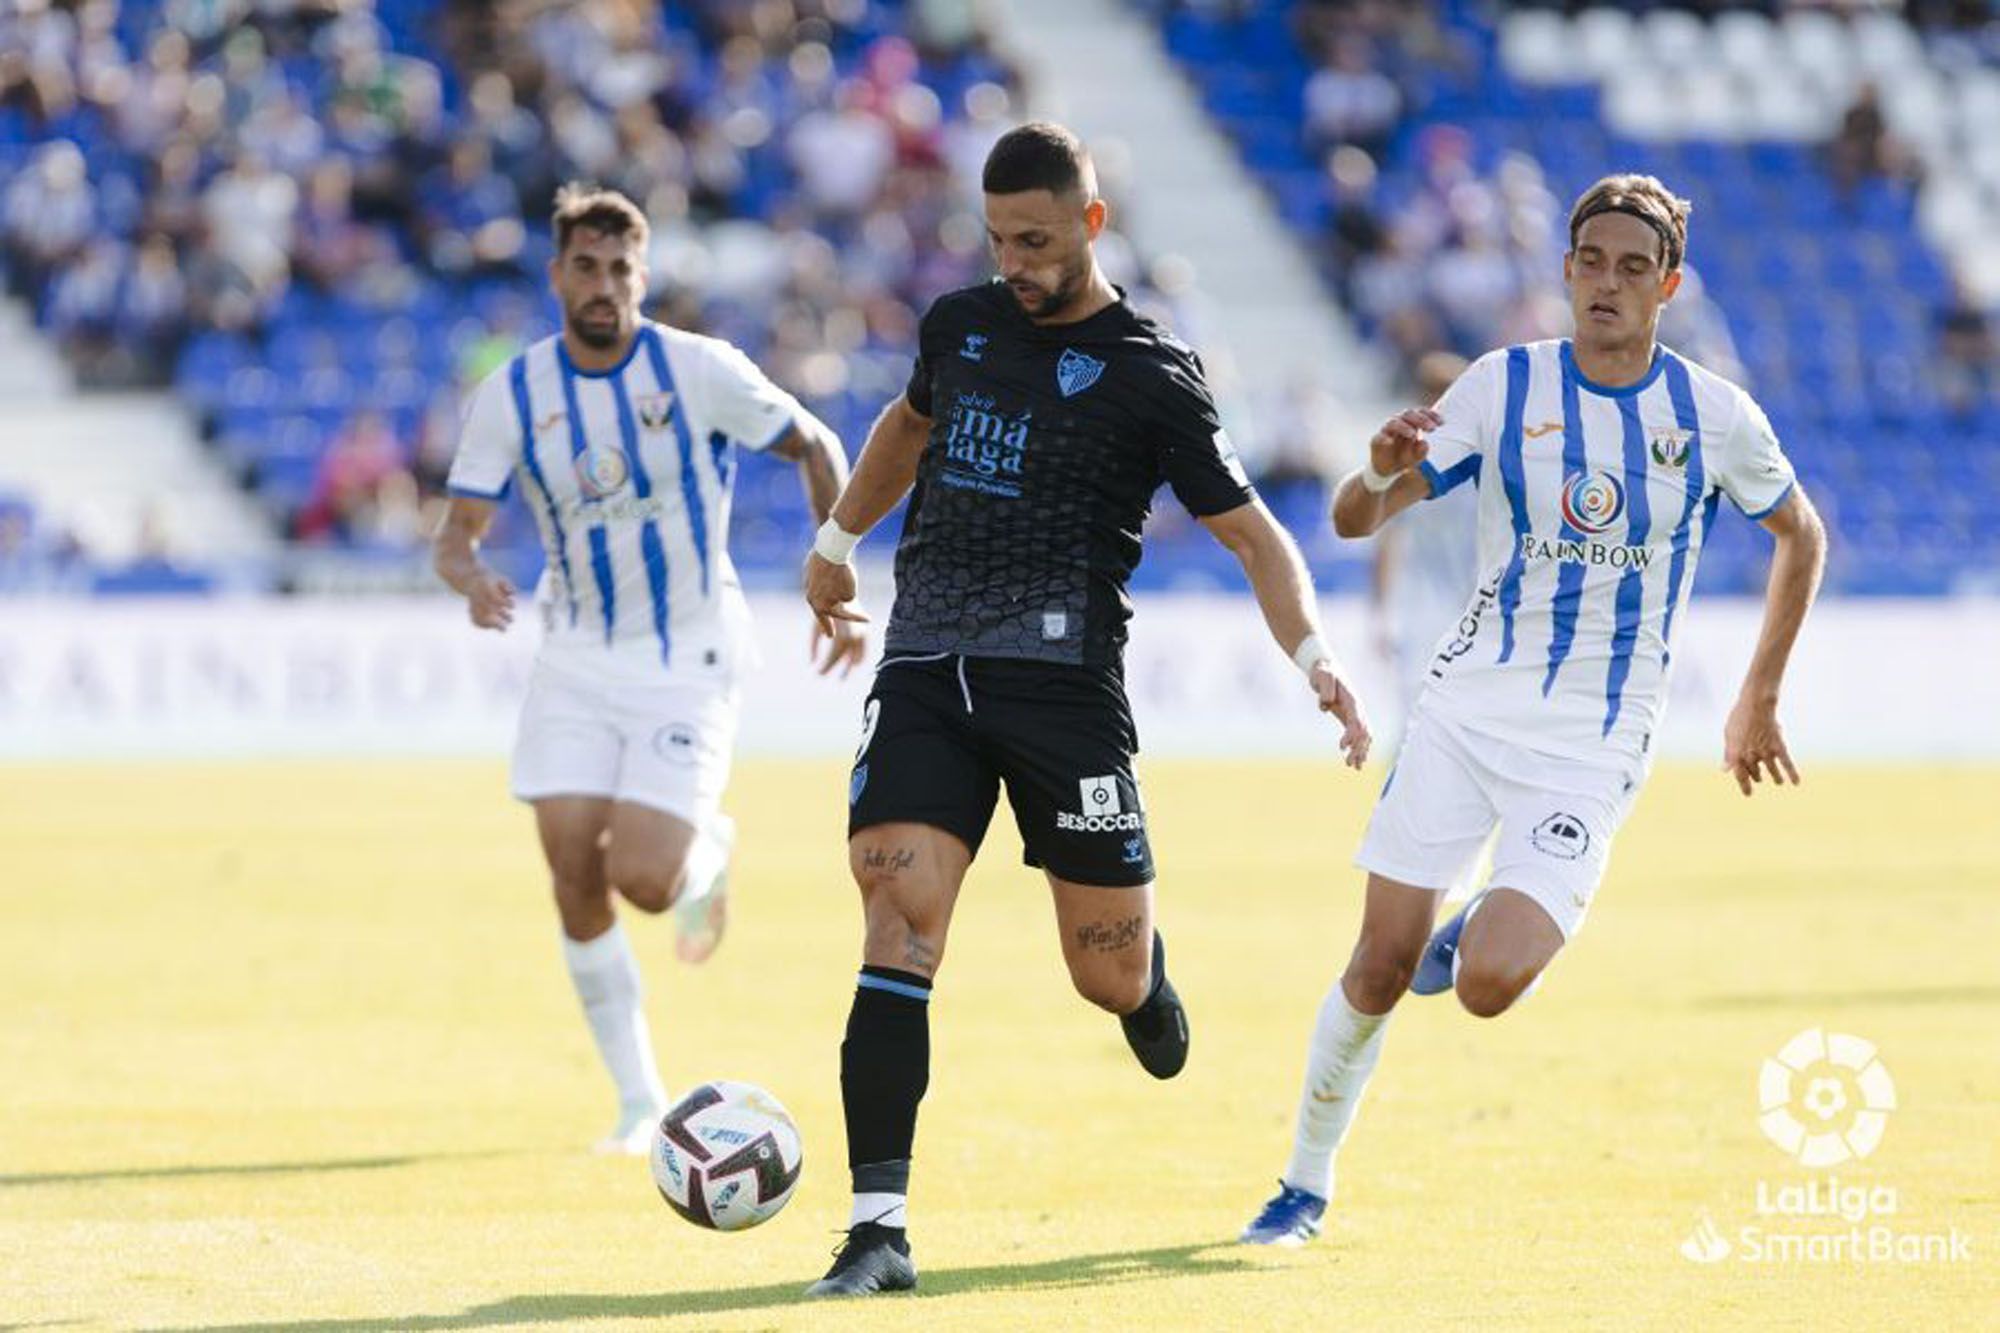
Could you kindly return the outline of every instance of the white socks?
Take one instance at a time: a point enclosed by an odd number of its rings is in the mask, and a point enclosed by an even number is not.
[[[1334,1155],[1344,1137],[1379,1056],[1389,1015],[1366,1015],[1353,1008],[1345,996],[1341,982],[1336,980],[1321,1006],[1311,1042],[1305,1085],[1301,1097],[1293,1152],[1282,1183],[1328,1199],[1332,1195]]]
[[[676,909],[689,908],[710,896],[728,870],[735,837],[735,825],[732,818],[718,812],[700,827],[688,850],[685,866],[685,881],[681,896],[676,901]]]
[[[649,1029],[642,1007],[642,986],[637,963],[621,924],[614,922],[608,931],[587,942],[562,939],[565,961],[601,1057],[616,1086],[622,1113],[657,1113],[666,1107],[666,1094],[655,1064]]]
[[[899,1193],[869,1193],[854,1193],[850,1219],[850,1227],[870,1222],[893,1228],[907,1228],[906,1195]]]

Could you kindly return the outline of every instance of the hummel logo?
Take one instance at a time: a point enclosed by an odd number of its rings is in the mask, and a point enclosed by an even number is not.
[[[1561,422],[1550,421],[1524,430],[1525,437],[1529,439],[1537,439],[1552,432],[1562,429]]]

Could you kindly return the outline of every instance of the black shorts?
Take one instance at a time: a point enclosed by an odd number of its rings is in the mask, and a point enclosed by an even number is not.
[[[1132,761],[1138,739],[1120,677],[1107,669],[955,655],[884,660],[865,706],[862,739],[851,776],[849,834],[883,823],[910,822],[942,828],[978,853],[1004,781],[1024,847],[1024,862],[1070,882],[1111,887],[1138,886],[1153,880],[1153,862]]]

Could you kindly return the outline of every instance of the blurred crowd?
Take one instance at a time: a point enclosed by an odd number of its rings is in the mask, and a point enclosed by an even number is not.
[[[1419,367],[1433,352],[1472,357],[1494,346],[1568,334],[1572,323],[1560,281],[1569,201],[1554,196],[1535,157],[1504,153],[1490,169],[1481,171],[1474,134],[1454,124],[1428,124],[1406,135],[1432,89],[1448,82],[1473,59],[1438,22],[1433,6],[1414,0],[1323,0],[1294,7],[1294,29],[1316,67],[1304,85],[1302,111],[1309,150],[1325,170],[1329,207],[1321,240],[1328,269],[1345,304],[1393,358],[1407,390],[1417,388]],[[1743,376],[1727,324],[1692,265],[1681,293],[1668,309],[1663,337],[1725,374]],[[1382,164],[1393,148],[1400,149],[1405,171],[1395,190],[1385,187]]]
[[[224,432],[243,421],[261,437],[233,455],[255,485],[307,455],[313,472],[296,487],[270,486],[298,538],[405,549],[420,539],[454,442],[459,392],[548,328],[546,211],[559,182],[585,178],[623,189],[653,221],[654,314],[737,342],[858,444],[857,430],[905,380],[919,314],[930,298],[985,271],[976,175],[990,143],[1019,116],[1021,81],[965,0],[690,0],[661,7],[649,0],[168,0],[161,4],[8,0],[16,12],[0,22],[0,149],[13,169],[0,203],[6,270],[88,385],[182,382]],[[1116,243],[1126,283],[1141,275]],[[436,371],[440,338],[453,353]]]
[[[1475,63],[1431,4],[1410,0],[1307,0],[1292,7],[1292,26],[1315,67],[1304,86],[1301,110],[1309,150],[1324,168],[1330,208],[1320,244],[1342,299],[1394,358],[1410,384],[1423,357],[1438,349],[1468,356],[1503,343],[1565,334],[1571,323],[1558,282],[1568,200],[1553,196],[1534,157],[1512,152],[1482,172],[1474,135],[1451,124],[1415,124],[1426,100]],[[1915,156],[1886,128],[1877,88],[1864,83],[1822,153],[1828,172],[1844,195],[1873,180],[1909,190],[1922,182]],[[1937,310],[1936,388],[1949,403],[1968,403],[2000,377],[1989,321],[1960,289]],[[1663,315],[1663,338],[1741,383],[1749,379],[1724,316],[1706,288],[1698,260],[1691,260],[1682,290]],[[1986,4],[1940,1],[1910,6],[1909,15],[1938,44],[1958,43],[1976,59],[2000,61],[2000,25]],[[1384,187],[1384,166],[1393,155],[1402,171],[1393,189]]]

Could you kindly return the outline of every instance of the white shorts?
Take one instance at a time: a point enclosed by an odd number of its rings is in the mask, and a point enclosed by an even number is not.
[[[1532,752],[1435,715],[1418,706],[1355,859],[1360,868],[1415,887],[1447,890],[1470,872],[1489,836],[1496,833],[1489,886],[1522,891],[1546,910],[1568,940],[1579,929],[1607,864],[1612,840],[1634,802],[1645,777],[1644,767],[1612,768]]]
[[[739,697],[732,684],[707,681],[674,681],[642,686],[603,684],[543,661],[535,668],[523,707],[512,763],[511,792],[523,802],[564,795],[598,796],[645,805],[701,827],[717,813],[730,771]]]

